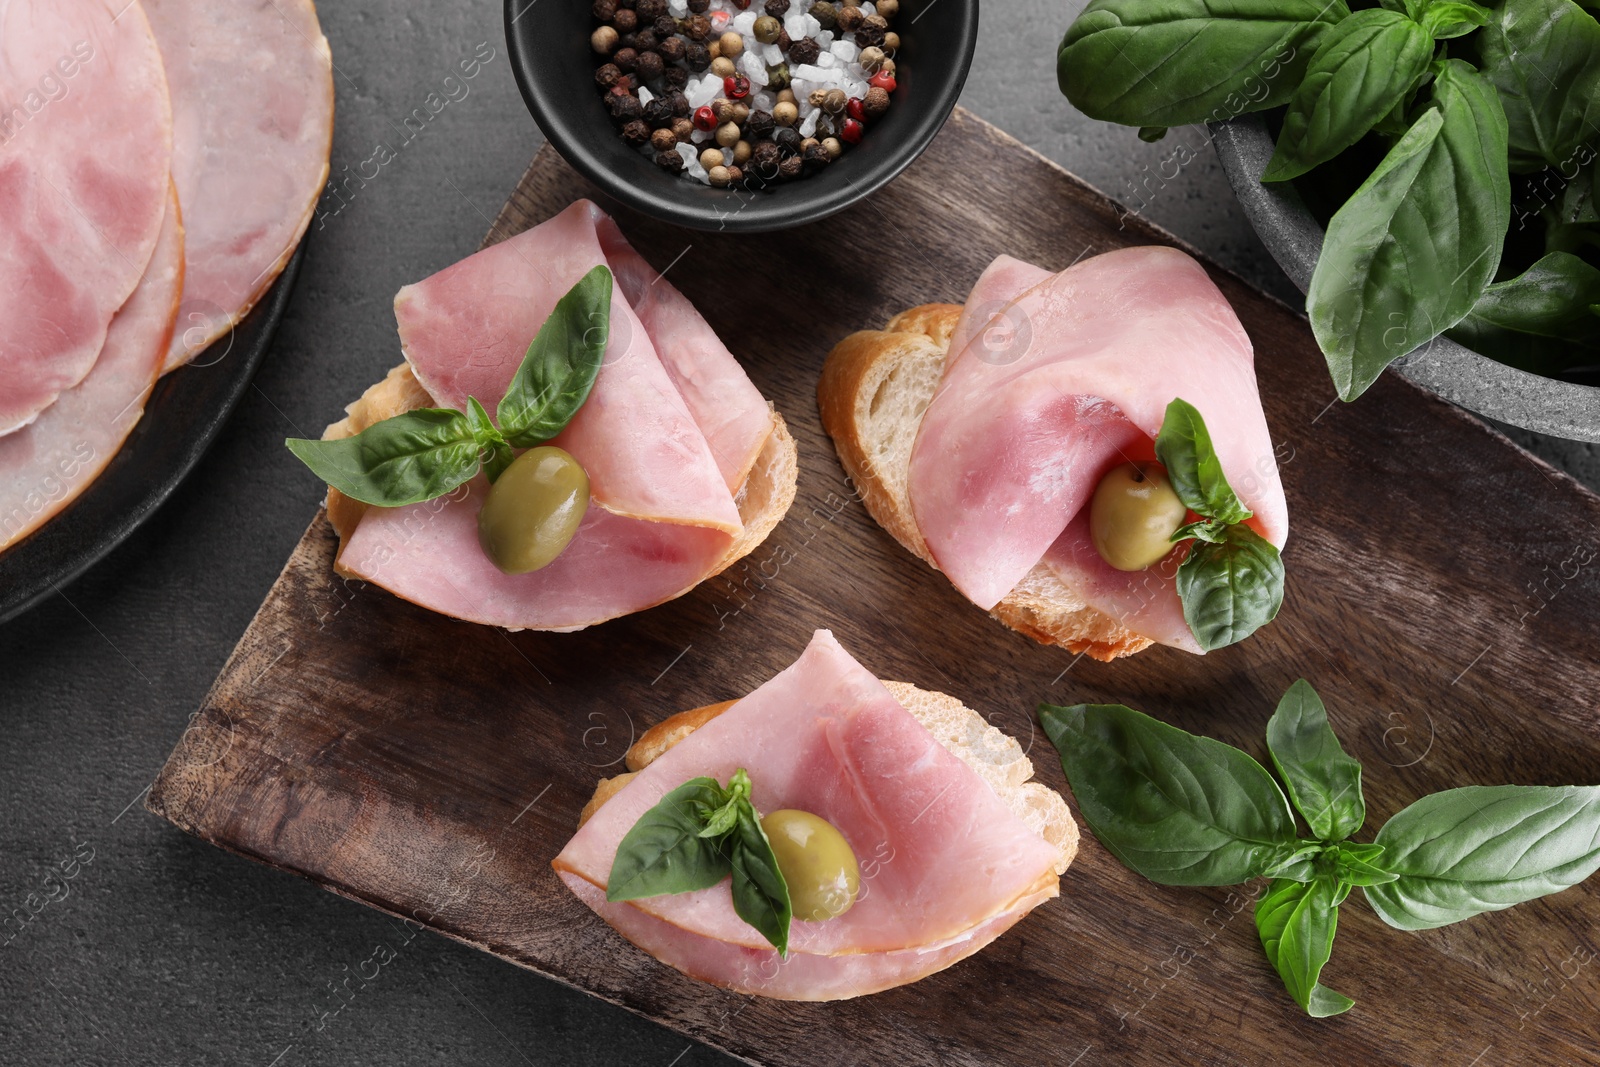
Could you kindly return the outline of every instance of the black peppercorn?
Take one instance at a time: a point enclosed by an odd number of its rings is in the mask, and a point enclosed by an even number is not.
[[[651,139],[652,132],[648,124],[642,120],[637,119],[628,122],[623,126],[622,137],[628,143],[635,146],[643,145]]]
[[[767,14],[780,18],[789,11],[791,4],[791,0],[765,0],[764,9]]]
[[[642,29],[633,34],[632,46],[641,53],[654,50],[658,43],[658,39],[652,30]]]
[[[773,133],[773,142],[786,154],[791,154],[799,151],[802,138],[799,132],[794,127],[777,127]]]
[[[792,155],[782,160],[779,167],[780,176],[785,179],[792,179],[800,177],[804,168],[804,162],[799,155]]]
[[[690,115],[691,109],[685,93],[680,90],[672,90],[666,93],[666,97],[672,116],[680,118]],[[680,70],[683,68],[674,68]]]
[[[666,0],[637,0],[635,7],[639,18],[646,22],[651,22],[667,13],[667,7]]]
[[[656,49],[667,63],[675,63],[683,59],[686,53],[687,44],[682,37],[672,36],[661,40]]]
[[[755,110],[750,115],[744,125],[744,131],[747,138],[753,140],[757,140],[765,137],[772,133],[776,127],[776,122],[770,112]]]
[[[603,89],[608,88],[622,75],[620,69],[613,63],[608,62],[597,68],[595,74],[596,85]]]
[[[608,22],[614,17],[618,9],[617,0],[594,0],[592,7],[593,17],[602,22]]]
[[[692,41],[705,41],[711,36],[711,25],[709,19],[702,15],[690,15],[684,22],[684,32]]]
[[[669,101],[665,97],[656,96],[643,106],[643,115],[646,121],[653,127],[669,126],[673,117]]]
[[[684,168],[684,162],[682,156],[675,151],[657,153],[655,160],[658,165],[669,172],[679,172]]]
[[[797,65],[814,63],[821,53],[820,44],[808,36],[794,41],[789,48],[788,55],[791,62]]]
[[[636,61],[636,70],[640,78],[644,81],[652,81],[662,76],[665,68],[665,62],[659,53],[652,51],[640,51]]]
[[[710,6],[710,0],[688,0],[688,8],[691,13],[702,14],[706,12]]]
[[[636,12],[624,8],[617,11],[612,20],[612,24],[619,32],[624,34],[631,33],[638,29],[638,18]]]
[[[612,92],[606,99],[608,108],[612,116],[616,121],[624,123],[642,119],[643,115],[643,107],[638,98],[630,93],[617,94]]]
[[[793,41],[786,29],[780,32],[776,43],[781,51],[787,53],[792,45]]]
[[[840,32],[854,32],[860,27],[866,17],[863,11],[858,7],[845,6],[839,9],[836,18],[837,27]]]
[[[810,145],[802,152],[802,157],[805,164],[815,169],[820,168],[831,162],[831,158],[826,147],[819,142]]]
[[[699,42],[690,42],[686,49],[685,60],[690,70],[698,72],[707,69],[711,62],[711,57],[707,46]]]
[[[887,21],[880,16],[875,15],[866,17],[855,31],[855,43],[862,48],[871,47],[879,47],[883,45],[887,28]]]
[[[632,47],[624,47],[615,52],[612,57],[612,61],[621,71],[630,72],[634,70],[640,54]]]
[[[681,90],[686,88],[689,74],[688,70],[680,66],[669,66],[665,72],[664,81],[669,90]]]
[[[761,176],[769,178],[777,177],[779,165],[782,159],[782,151],[777,144],[771,141],[763,141],[754,145],[749,168]]]
[[[664,40],[678,32],[678,21],[670,15],[663,15],[656,18],[650,27],[659,40]]]

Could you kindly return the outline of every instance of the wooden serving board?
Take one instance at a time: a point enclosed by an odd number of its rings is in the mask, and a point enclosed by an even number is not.
[[[1286,606],[1277,622],[1244,644],[1201,658],[1159,647],[1109,666],[1037,645],[992,622],[875,526],[854,496],[819,425],[813,390],[824,355],[840,337],[923,301],[960,301],[987,262],[1004,252],[1053,268],[1123,245],[1174,240],[971,115],[959,111],[923,158],[878,195],[829,221],[773,237],[690,234],[617,210],[626,235],[695,302],[789,421],[802,453],[798,500],[785,521],[745,563],[669,605],[575,634],[510,633],[453,621],[332,575],[333,534],[317,515],[151,792],[148,807],[194,835],[576,986],[752,1062],[765,1064],[1392,1063],[1469,1065],[1593,1062],[1600,1044],[1600,882],[1442,930],[1412,935],[1385,927],[1355,893],[1345,908],[1326,982],[1358,1002],[1345,1017],[1311,1022],[1287,998],[1257,945],[1248,900],[1256,891],[1161,889],[1127,872],[1089,836],[1054,900],[978,955],[912,987],[838,1004],[793,1004],[742,997],[685,978],[629,946],[565,890],[549,867],[599,777],[616,773],[632,737],[671,712],[746,693],[795,659],[816,627],[829,627],[874,672],[955,694],[1027,743],[1044,782],[1064,789],[1060,767],[1032,717],[1036,702],[1123,702],[1264,755],[1262,728],[1280,693],[1300,675],[1318,687],[1347,746],[1364,763],[1371,832],[1423,793],[1468,784],[1600,782],[1600,610],[1596,600],[1600,500],[1469,416],[1389,374],[1354,405],[1338,404],[1304,318],[1216,267],[1211,271],[1250,332],[1293,518]],[[523,230],[593,190],[546,147],[509,200],[489,239]]]

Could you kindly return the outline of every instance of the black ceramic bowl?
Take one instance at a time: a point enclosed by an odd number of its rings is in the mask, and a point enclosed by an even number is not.
[[[565,159],[603,190],[636,210],[669,222],[696,229],[753,232],[782,229],[827,217],[881,187],[909,165],[927,146],[952,112],[969,71],[978,33],[978,0],[904,0],[894,24],[903,41],[897,57],[897,85],[889,112],[869,127],[861,141],[820,173],[757,192],[714,188],[658,168],[651,160],[622,141],[606,111],[593,77],[597,62],[588,40],[595,25],[589,0],[505,0],[507,39],[514,72],[524,99],[541,129]]]

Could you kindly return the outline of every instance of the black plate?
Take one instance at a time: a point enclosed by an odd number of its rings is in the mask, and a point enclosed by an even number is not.
[[[159,380],[146,405],[145,414],[102,473],[69,505],[37,531],[0,554],[0,623],[11,619],[70,582],[110,552],[156,511],[198,463],[251,383],[290,300],[307,245],[304,240],[278,279],[241,323],[183,367]]]
[[[589,2],[538,3],[534,0],[505,0],[506,32],[513,70],[526,104],[546,136],[567,161],[607,193],[641,213],[692,229],[735,232],[771,231],[817,221],[863,198],[896,176],[924,150],[952,113],[969,71],[978,35],[979,0],[903,0],[896,24],[903,36],[898,83],[889,112],[871,125],[861,142],[821,173],[760,192],[714,188],[666,172],[620,139],[594,82],[595,58],[587,43],[595,24]]]

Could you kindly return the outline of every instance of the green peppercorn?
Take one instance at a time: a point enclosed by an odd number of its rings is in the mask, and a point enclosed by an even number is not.
[[[774,92],[784,90],[790,85],[791,77],[787,63],[781,63],[775,66],[769,67],[767,71],[768,77],[767,89]]]
[[[775,43],[783,30],[782,22],[778,19],[769,15],[764,15],[757,18],[753,25],[753,34],[757,41],[766,44]]]
[[[837,9],[835,5],[827,0],[819,0],[809,8],[809,14],[818,21],[823,29],[831,30],[837,25]]]

